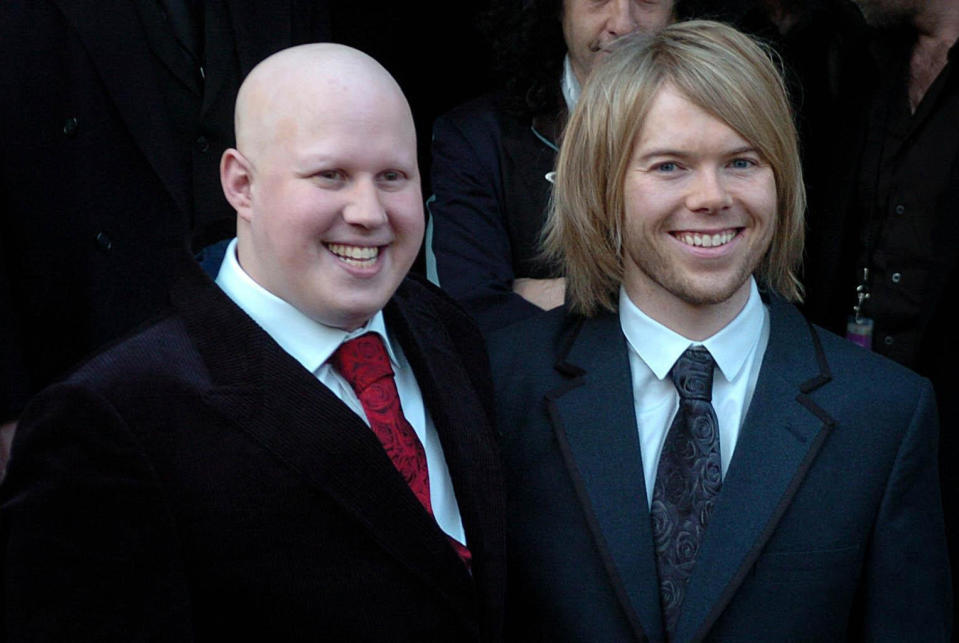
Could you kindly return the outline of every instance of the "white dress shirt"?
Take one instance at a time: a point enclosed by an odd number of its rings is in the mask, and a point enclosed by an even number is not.
[[[741,426],[756,386],[763,357],[769,339],[769,314],[759,295],[755,281],[751,279],[749,298],[741,312],[721,330],[702,342],[695,342],[678,334],[649,317],[630,300],[624,289],[620,289],[619,312],[621,326],[628,343],[634,405],[645,478],[648,507],[651,503],[660,454],[668,431],[679,406],[679,395],[668,374],[678,358],[689,346],[702,345],[710,352],[716,364],[714,372],[712,402],[719,424],[721,465],[724,478],[734,451]]]
[[[578,100],[581,90],[581,86],[572,69],[568,53],[564,58],[563,68],[563,72],[561,80],[561,90],[568,112],[572,112]]]
[[[399,344],[390,340],[381,311],[369,320],[366,325],[350,332],[324,325],[311,319],[287,302],[277,297],[256,283],[240,266],[236,257],[236,239],[229,244],[216,280],[217,285],[286,351],[369,425],[361,403],[349,383],[327,362],[343,342],[371,331],[380,335],[390,357],[403,413],[423,445],[428,467],[431,503],[435,519],[442,530],[462,544],[467,542],[446,462],[436,430],[424,404],[420,388]]]

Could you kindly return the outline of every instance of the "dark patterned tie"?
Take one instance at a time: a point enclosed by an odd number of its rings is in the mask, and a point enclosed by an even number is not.
[[[666,437],[658,467],[651,509],[663,613],[668,636],[672,639],[681,609],[688,579],[691,575],[707,524],[722,483],[718,421],[711,403],[712,381],[714,362],[708,351],[701,347],[692,347],[683,352],[669,373],[680,397],[679,408]]]
[[[344,342],[330,358],[330,362],[351,386],[359,399],[372,429],[396,468],[404,478],[416,497],[431,516],[433,515],[430,498],[429,477],[424,448],[403,413],[389,357],[381,338],[377,333],[367,333],[357,338]],[[465,546],[449,536],[449,541],[468,568],[471,562],[471,554]]]

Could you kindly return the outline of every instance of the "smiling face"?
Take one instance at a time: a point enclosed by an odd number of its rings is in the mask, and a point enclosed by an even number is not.
[[[563,34],[573,71],[580,84],[584,84],[595,63],[613,41],[620,37],[635,31],[659,31],[673,19],[673,0],[564,0],[562,20]]]
[[[249,158],[233,150],[223,158],[224,189],[230,199],[230,184],[239,184],[240,199],[231,199],[238,212],[238,259],[244,271],[259,284],[315,320],[328,325],[349,330],[362,325],[387,303],[415,259],[422,239],[424,222],[413,123],[404,97],[383,69],[370,69],[371,59],[348,60],[340,71],[328,60],[308,60],[309,65],[328,65],[319,79],[311,72],[278,81],[282,90],[269,92],[269,105],[241,118],[254,130],[237,139],[251,147]],[[276,116],[275,105],[285,105]]]
[[[749,291],[749,276],[756,270],[771,243],[775,226],[777,198],[774,172],[753,146],[726,124],[695,105],[667,83],[655,96],[636,139],[624,182],[624,285],[631,300],[649,316],[692,339],[703,330],[707,337],[733,319],[745,304]]]

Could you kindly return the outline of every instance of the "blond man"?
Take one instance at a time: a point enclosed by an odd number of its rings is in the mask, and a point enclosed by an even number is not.
[[[795,131],[779,71],[763,48],[731,28],[708,21],[670,25],[658,35],[624,41],[590,77],[570,121],[560,153],[545,247],[567,278],[567,306],[535,322],[494,334],[490,344],[508,484],[510,628],[528,640],[840,640],[848,638],[946,641],[951,619],[948,572],[936,470],[934,401],[928,381],[807,324],[790,302],[802,297],[796,273],[802,252],[804,194]]]

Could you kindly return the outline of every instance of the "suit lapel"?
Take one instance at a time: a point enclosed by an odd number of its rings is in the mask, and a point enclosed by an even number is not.
[[[78,33],[99,73],[101,79],[134,140],[182,212],[187,213],[191,211],[188,199],[188,174],[178,167],[173,139],[170,135],[172,125],[165,109],[159,109],[165,102],[155,77],[151,60],[153,55],[144,37],[134,36],[144,32],[133,2],[119,0],[54,0],[68,21]]]
[[[168,25],[158,4],[153,0],[134,0],[133,4],[139,13],[142,26],[148,44],[153,52],[172,74],[192,92],[199,96],[203,91],[196,62],[174,35],[173,31]]]
[[[548,193],[551,188],[551,181],[546,178],[554,168],[562,128],[567,116],[565,109],[556,114],[534,116],[528,132],[524,132],[524,139],[510,149],[515,156],[514,168],[523,178],[528,189],[535,194]],[[533,147],[526,142],[527,135],[532,135],[540,142]]]
[[[770,307],[771,323],[770,337],[754,395],[744,423],[687,590],[676,632],[676,640],[701,640],[727,606],[782,517],[831,428],[832,420],[812,404],[805,394],[829,381],[828,370],[817,339],[812,339],[811,330],[793,306],[775,300]]]
[[[560,359],[557,368],[573,378],[564,386],[548,394],[547,400],[555,432],[604,564],[625,613],[637,637],[663,638],[657,574],[634,407],[626,344],[617,315],[609,314],[583,321],[572,340],[568,353]]]
[[[472,589],[467,573],[432,518],[427,514],[390,461],[375,436],[352,411],[281,348],[203,275],[195,274],[177,284],[173,301],[186,321],[189,332],[208,367],[213,382],[203,400],[321,493],[328,495],[367,529],[377,542],[416,575],[447,598],[453,610],[463,613],[471,603]]]
[[[470,550],[478,564],[473,569],[480,596],[491,610],[501,599],[503,570],[483,568],[486,563],[505,560],[505,495],[498,456],[488,411],[477,396],[461,356],[454,348],[454,342],[432,308],[427,307],[405,283],[385,310],[388,326],[401,345],[413,371],[440,440],[453,485]]]

